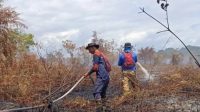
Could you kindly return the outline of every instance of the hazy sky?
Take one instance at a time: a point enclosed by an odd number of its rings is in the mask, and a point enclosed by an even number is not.
[[[164,29],[158,24],[150,18],[144,14],[139,14],[140,10],[139,7],[144,7],[146,10],[148,12],[163,22],[165,22],[165,13],[156,2],[156,0],[6,0],[5,3],[7,5],[13,7],[21,14],[20,16],[28,27],[27,32],[31,33],[35,35],[34,39],[42,44],[49,49],[55,50],[60,48],[62,41],[67,39],[73,41],[80,46],[85,45],[90,42],[92,31],[96,30],[101,38],[112,40],[113,38],[119,46],[124,43],[129,41],[135,45],[137,49],[148,46],[153,47],[157,49],[162,49],[168,38],[171,36],[170,40],[166,47],[183,47],[171,34],[167,33],[156,34],[156,32]],[[169,18],[171,27],[180,37],[187,45],[199,45],[200,41],[200,0],[168,0],[170,5],[169,6]]]

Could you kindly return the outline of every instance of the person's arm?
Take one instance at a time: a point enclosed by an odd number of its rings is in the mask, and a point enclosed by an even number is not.
[[[123,64],[123,56],[120,52],[118,62],[118,66],[122,66]]]
[[[136,64],[138,60],[137,58],[137,54],[135,53],[133,53],[133,58],[135,62]]]
[[[98,71],[99,65],[99,56],[95,55],[93,57],[93,65],[89,72],[88,71],[88,75],[90,75],[95,72]]]

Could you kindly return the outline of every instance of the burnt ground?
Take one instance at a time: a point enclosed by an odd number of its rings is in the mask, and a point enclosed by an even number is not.
[[[156,86],[153,88],[150,86],[154,85],[161,85],[162,83],[158,76],[162,73],[158,72],[152,72],[153,76],[153,80],[146,80],[141,74],[141,77],[138,77],[140,84],[140,85],[142,89],[134,92],[133,93],[132,95],[123,98],[119,96],[121,96],[122,88],[120,77],[112,76],[111,75],[111,79],[107,93],[108,100],[107,105],[109,106],[109,110],[112,112],[167,112],[200,112],[200,91],[195,91],[189,87],[190,88],[186,88],[174,90],[174,88],[168,88],[166,92],[165,91],[161,91],[159,90],[163,90],[158,87],[160,86]],[[63,101],[58,104],[55,105],[55,108],[59,110],[59,112],[94,112],[95,110],[95,102],[92,94],[93,90],[93,85],[88,78],[87,80],[83,81],[78,87],[73,90],[73,92],[68,95]],[[17,103],[13,103],[2,101],[0,101],[0,109],[19,107],[23,107],[25,105],[18,105]],[[59,96],[63,94],[64,92],[57,95]],[[38,110],[33,110],[29,112],[36,111],[40,111]],[[170,85],[172,83],[169,83],[169,87]]]
[[[167,90],[160,89],[158,85],[164,85],[160,78],[161,73],[162,74],[166,75],[166,72],[165,72],[154,71],[150,73],[152,74],[150,80],[145,78],[144,75],[138,75],[139,83],[140,81],[141,90],[140,90],[133,92],[133,94],[129,96],[124,98],[120,97],[122,92],[122,88],[121,82],[119,77],[112,77],[111,75],[111,82],[108,89],[107,93],[108,99],[108,105],[109,105],[112,112],[167,112],[200,112],[200,91],[198,90],[194,90],[191,86],[179,88],[176,88],[176,86],[171,86],[174,82],[167,83],[166,87],[163,87],[164,89],[167,88]],[[70,111],[75,112],[84,111],[86,112],[91,111],[95,111],[95,108],[92,94],[93,88],[92,90],[93,86],[90,82],[89,86],[81,86],[81,85],[71,93],[65,101],[65,105],[63,105],[65,111]],[[179,85],[181,84],[176,84],[177,82],[181,82],[180,79],[176,79],[175,85]],[[157,85],[158,86],[150,87],[153,85]],[[174,74],[170,71],[169,72],[170,74]],[[83,105],[78,103],[83,102]],[[139,74],[143,74],[140,71]],[[72,105],[77,105],[75,106],[70,106]],[[171,80],[173,79],[168,79]],[[78,100],[73,100],[76,99]],[[77,103],[72,103],[75,102]]]
[[[165,112],[199,112],[200,110],[200,99],[199,101],[200,96],[199,94],[189,89],[183,92],[183,91],[170,92],[165,94],[155,90],[148,90],[149,83],[155,82],[161,83],[156,78],[152,81],[147,81],[140,77],[139,79],[141,83],[139,84],[142,86],[142,90],[140,90],[125,98],[121,98],[121,90],[122,90],[120,81],[118,81],[118,83],[114,82],[113,83],[111,79],[111,82],[107,92],[108,100],[108,104],[112,112]],[[66,98],[65,103],[66,104],[62,105],[64,111],[80,112],[81,111],[86,112],[91,111],[95,111],[95,102],[93,101],[93,97],[92,93],[93,89],[93,85],[91,84],[88,86],[80,86],[76,89]]]

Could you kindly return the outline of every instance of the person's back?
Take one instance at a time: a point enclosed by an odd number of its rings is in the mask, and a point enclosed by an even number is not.
[[[123,85],[123,92],[124,96],[127,95],[129,95],[131,92],[131,87],[133,91],[133,89],[135,89],[136,84],[134,83],[138,82],[136,80],[136,67],[137,59],[137,55],[136,53],[132,51],[132,47],[131,43],[125,43],[124,48],[124,52],[120,53],[119,55],[119,59],[118,64],[121,68],[123,73],[122,72],[123,77],[123,81],[122,79]]]
[[[106,57],[103,57],[104,54],[98,50],[96,50],[93,56],[93,62],[94,66],[96,64],[98,64],[98,67],[96,73],[97,77],[99,77],[104,80],[108,79],[109,77],[109,73],[106,69],[106,63],[104,58]]]
[[[118,65],[121,66],[122,71],[127,71],[128,70],[132,71],[136,71],[136,66],[137,58],[137,54],[130,49],[132,48],[126,48],[123,50],[125,51],[119,54],[119,58]]]

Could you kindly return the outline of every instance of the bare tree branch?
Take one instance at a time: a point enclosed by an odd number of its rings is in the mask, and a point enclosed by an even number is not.
[[[166,2],[161,4],[161,8],[165,11],[166,11],[166,15],[167,25],[165,25],[157,19],[150,14],[145,11],[144,8],[140,8],[141,11],[143,11],[141,12],[145,14],[157,22],[162,26],[165,28],[166,28],[166,30],[158,32],[159,33],[163,32],[168,31],[173,35],[183,44],[187,51],[188,51],[195,61],[195,62],[198,66],[200,69],[200,64],[196,58],[186,45],[172,30],[171,31],[169,23],[168,10],[167,9],[169,5],[167,1],[167,0],[157,0],[157,3],[160,4],[160,1],[162,1]]]

